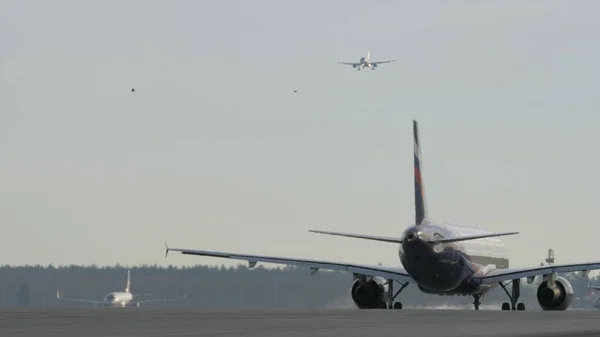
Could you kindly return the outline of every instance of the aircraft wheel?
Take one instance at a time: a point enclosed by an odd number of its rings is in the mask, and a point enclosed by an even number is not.
[[[402,303],[400,302],[395,302],[393,306],[393,308],[397,310],[401,310],[402,308]]]
[[[502,310],[505,311],[509,311],[511,310],[510,305],[509,303],[505,302],[502,305]]]
[[[518,303],[517,306],[517,310],[520,311],[524,311],[525,309],[525,304],[523,303]]]

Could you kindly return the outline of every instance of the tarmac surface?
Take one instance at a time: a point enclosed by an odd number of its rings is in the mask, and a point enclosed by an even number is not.
[[[528,311],[419,310],[360,310],[356,309],[334,310],[295,310],[273,311],[243,310],[231,311],[179,310],[156,310],[127,308],[12,309],[3,307],[0,311],[0,336],[21,337],[39,336],[52,337],[114,337],[226,336],[242,336],[253,337],[278,336],[293,337],[326,336],[330,337],[399,336],[442,336],[446,337],[489,336],[571,336],[575,337],[600,336],[600,311],[564,311],[560,312]]]

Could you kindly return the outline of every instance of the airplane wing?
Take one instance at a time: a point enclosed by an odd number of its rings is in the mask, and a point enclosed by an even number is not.
[[[176,301],[183,300],[187,298],[187,293],[185,293],[183,297],[177,298],[159,299],[153,299],[140,301],[136,301],[136,303],[141,304],[157,302],[162,302],[164,303],[170,301]]]
[[[166,246],[166,256],[170,250],[180,252],[185,255],[191,255],[217,257],[238,260],[244,260],[249,262],[249,267],[252,268],[259,262],[279,264],[295,266],[305,266],[310,268],[313,274],[320,269],[343,271],[368,276],[377,276],[402,282],[414,283],[414,281],[404,269],[400,267],[387,267],[376,265],[368,265],[315,260],[269,256],[257,255],[251,255],[223,252],[174,248],[170,248]]]
[[[90,300],[80,299],[75,299],[61,298],[58,289],[57,291],[57,299],[60,300],[72,302],[86,303],[91,304],[97,304],[104,303],[101,301]]]
[[[381,64],[395,62],[399,60],[400,59],[396,59],[392,60],[380,61],[370,62],[373,64]]]
[[[341,62],[337,62],[339,64],[348,65],[357,66],[361,64],[359,63],[355,63]]]
[[[518,268],[496,269],[479,278],[485,283],[493,283],[506,281],[549,274],[553,272],[560,273],[595,270],[600,269],[600,262],[592,262],[590,263],[568,264],[544,266],[540,266],[529,268]]]

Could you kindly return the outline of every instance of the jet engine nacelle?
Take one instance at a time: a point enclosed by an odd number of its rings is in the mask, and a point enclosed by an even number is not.
[[[544,280],[539,286],[537,290],[537,299],[539,304],[543,310],[566,310],[571,304],[573,297],[573,288],[569,281],[563,277],[557,276],[554,283],[554,286],[550,287],[548,285],[548,280]]]
[[[369,309],[386,308],[385,296],[387,295],[386,288],[387,288],[385,279],[375,277],[377,278],[365,279],[356,279],[351,288],[351,297],[359,309]]]

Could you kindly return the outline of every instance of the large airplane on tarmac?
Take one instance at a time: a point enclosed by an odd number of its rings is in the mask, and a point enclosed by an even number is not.
[[[156,302],[163,302],[181,300],[187,297],[187,292],[183,298],[161,299],[155,299],[139,301],[133,301],[134,297],[144,296],[142,295],[133,295],[130,290],[130,270],[128,270],[126,287],[124,291],[120,292],[111,292],[107,294],[102,301],[89,300],[83,299],[75,299],[61,298],[58,289],[57,292],[57,299],[66,301],[83,303],[106,307],[140,307],[141,304]]]
[[[380,64],[389,63],[397,61],[397,59],[393,60],[379,61],[371,61],[370,58],[370,51],[367,51],[367,56],[365,57],[361,57],[357,63],[349,62],[337,62],[338,64],[351,65],[351,66],[359,71],[364,68],[369,68],[374,71],[376,67]]]
[[[414,159],[415,224],[405,229],[400,238],[310,230],[317,233],[385,242],[399,245],[398,254],[402,267],[394,267],[316,260],[201,250],[170,248],[165,243],[167,252],[177,251],[183,254],[225,258],[248,261],[250,269],[260,262],[309,267],[313,274],[320,269],[345,271],[354,274],[354,281],[351,288],[351,296],[358,308],[365,309],[385,308],[402,309],[402,304],[394,300],[404,288],[411,285],[428,294],[469,296],[473,298],[475,310],[479,309],[481,297],[498,285],[507,293],[509,301],[502,304],[502,310],[525,310],[525,303],[519,303],[521,279],[525,278],[530,285],[537,276],[542,276],[537,292],[537,300],[542,310],[567,310],[573,299],[573,288],[569,281],[557,273],[581,271],[583,276],[587,278],[589,270],[600,269],[600,262],[572,264],[558,264],[525,268],[510,268],[506,250],[499,236],[519,234],[515,232],[493,233],[474,227],[434,222],[428,216],[423,184],[422,161],[417,122],[413,120]],[[400,285],[400,289],[394,293],[394,281]]]

